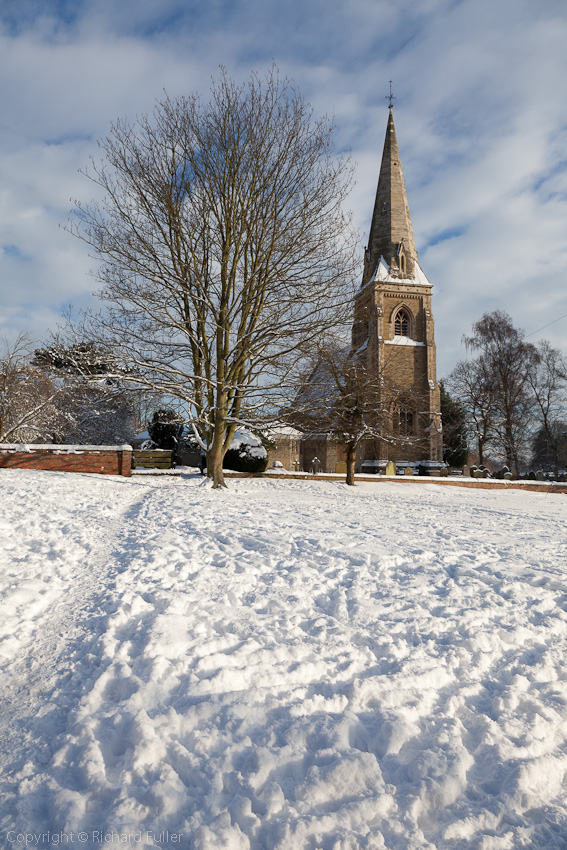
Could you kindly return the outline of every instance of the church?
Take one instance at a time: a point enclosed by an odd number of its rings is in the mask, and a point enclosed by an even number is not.
[[[368,368],[382,377],[387,395],[384,402],[390,409],[384,440],[362,443],[359,471],[382,471],[388,460],[393,460],[398,467],[410,464],[434,471],[443,465],[443,451],[439,388],[436,378],[436,352],[432,306],[432,286],[419,265],[418,261],[393,117],[393,106],[390,101],[388,122],[368,243],[365,253],[362,282],[355,299],[352,339],[353,352],[364,351]]]
[[[355,296],[351,355],[363,359],[368,370],[379,378],[383,391],[381,428],[383,436],[362,442],[358,450],[356,472],[383,473],[389,461],[393,461],[399,473],[409,467],[424,474],[436,474],[443,465],[443,450],[439,387],[436,378],[436,352],[432,306],[432,285],[419,266],[394,124],[392,96],[390,96],[389,114],[376,195],[365,256],[362,282]],[[277,457],[287,468],[311,471],[345,472],[345,457],[343,447],[327,435],[306,435],[293,447],[289,458],[270,452],[270,457]],[[274,435],[282,449],[287,441]]]

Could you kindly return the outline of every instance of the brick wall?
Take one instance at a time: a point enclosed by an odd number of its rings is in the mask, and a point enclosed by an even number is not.
[[[130,445],[114,446],[98,446],[36,445],[0,444],[0,468],[12,468],[45,470],[131,476],[131,467],[132,449]]]

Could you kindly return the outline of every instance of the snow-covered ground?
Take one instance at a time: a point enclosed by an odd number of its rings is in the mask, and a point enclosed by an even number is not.
[[[460,489],[432,484],[360,484],[354,488],[330,481],[230,480],[228,492],[213,492],[199,476],[122,478],[11,470],[0,472],[0,600],[1,841],[3,847],[181,847],[187,850],[418,850],[498,850],[567,848],[567,499],[566,495]]]

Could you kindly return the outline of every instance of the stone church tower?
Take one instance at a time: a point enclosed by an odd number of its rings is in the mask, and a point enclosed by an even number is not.
[[[420,464],[433,471],[443,464],[439,387],[436,380],[436,353],[432,307],[432,286],[419,266],[418,262],[393,118],[393,106],[390,110],[361,286],[356,295],[352,336],[353,351],[365,358],[370,369],[381,378],[383,386],[383,407],[387,412],[383,426],[384,439],[363,443],[357,466],[361,471],[383,469],[386,461]]]

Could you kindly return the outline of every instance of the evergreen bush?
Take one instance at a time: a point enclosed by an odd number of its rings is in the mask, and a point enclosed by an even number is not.
[[[236,433],[230,447],[226,453],[223,462],[223,468],[235,471],[248,472],[252,473],[265,471],[268,460],[267,452],[259,438],[254,435],[245,428],[240,428]]]
[[[178,441],[181,425],[181,420],[178,414],[174,410],[168,409],[163,409],[155,412],[151,421],[148,426],[148,430],[150,437],[159,449],[177,451]]]

